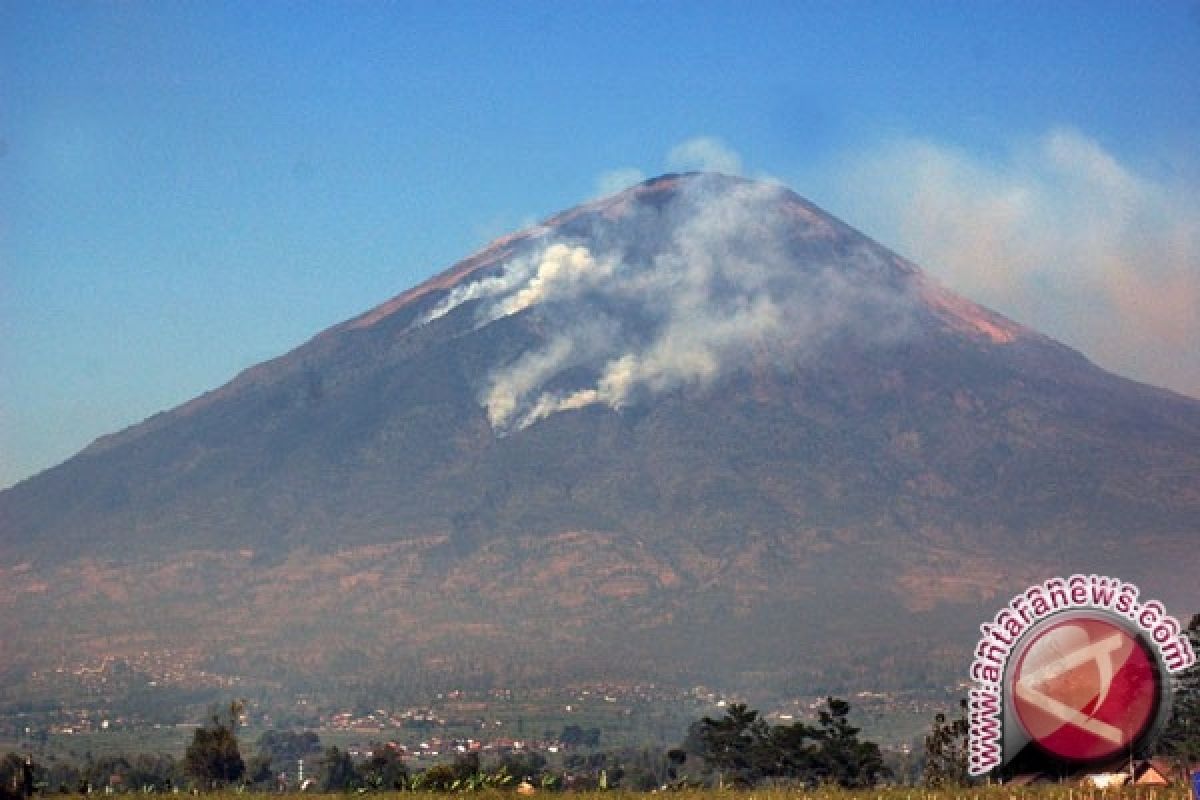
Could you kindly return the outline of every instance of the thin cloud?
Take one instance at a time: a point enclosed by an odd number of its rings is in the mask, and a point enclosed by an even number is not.
[[[639,169],[635,167],[621,167],[602,173],[596,180],[595,196],[602,197],[616,193],[645,180],[647,176]]]
[[[685,141],[673,147],[668,153],[667,162],[671,169],[679,171],[705,171],[736,175],[742,174],[742,158],[717,138],[706,136],[700,136]]]
[[[905,139],[847,159],[831,182],[843,195],[836,199],[854,223],[918,262],[955,290],[1080,349],[1103,366],[1129,376],[1200,396],[1200,231],[1200,191],[1143,175],[1079,131],[1060,127],[996,159],[928,140]]]

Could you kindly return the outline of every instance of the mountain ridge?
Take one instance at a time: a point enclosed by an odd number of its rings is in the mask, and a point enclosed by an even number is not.
[[[645,181],[607,198],[601,198],[549,217],[541,223],[495,239],[473,254],[411,288],[344,322],[335,324],[317,333],[305,342],[279,356],[241,370],[230,380],[172,408],[157,412],[146,419],[113,433],[101,435],[82,450],[81,454],[101,451],[148,424],[152,426],[165,415],[187,414],[257,379],[270,377],[276,365],[340,333],[372,326],[409,305],[439,291],[446,291],[478,271],[493,267],[514,255],[514,245],[539,237],[555,227],[587,213],[611,215],[637,197],[675,186],[680,180],[716,177],[724,180],[751,183],[745,179],[711,173],[669,173]],[[945,312],[943,320],[965,332],[988,337],[999,343],[1009,343],[1018,336],[1043,336],[992,310],[974,303],[954,293],[902,257],[895,257],[905,268],[920,277],[920,290],[931,305]],[[788,189],[788,201],[805,210],[810,218],[845,232],[859,233]],[[1086,359],[1083,354],[1059,342],[1054,342]],[[868,238],[871,245],[884,249],[882,245]]]

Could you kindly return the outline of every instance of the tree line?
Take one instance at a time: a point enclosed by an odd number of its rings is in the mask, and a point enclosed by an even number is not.
[[[682,755],[692,752],[702,760],[705,772],[716,785],[746,787],[769,783],[797,784],[806,786],[835,785],[847,788],[871,787],[890,776],[877,743],[859,740],[860,729],[848,723],[850,704],[844,700],[829,697],[819,712],[816,726],[801,722],[771,727],[757,712],[742,704],[732,704],[721,718],[705,717],[691,727]]]
[[[705,717],[692,725],[680,747],[663,750],[652,748],[625,748],[612,751],[598,751],[599,730],[567,726],[563,736],[573,744],[557,765],[551,766],[543,754],[532,751],[511,751],[483,761],[478,752],[462,753],[451,762],[436,764],[420,771],[411,770],[400,747],[376,743],[364,760],[336,747],[323,748],[316,732],[265,731],[244,757],[237,734],[242,705],[238,701],[211,713],[206,723],[195,730],[181,760],[165,754],[105,757],[76,768],[64,764],[28,765],[14,754],[0,765],[0,781],[21,770],[34,773],[36,785],[45,792],[135,791],[216,790],[233,787],[272,791],[306,788],[319,791],[368,790],[470,791],[487,788],[517,788],[522,782],[541,789],[614,789],[647,790],[670,786],[696,785],[747,786],[763,782],[830,783],[846,786],[870,786],[886,774],[878,745],[858,740],[858,729],[848,724],[849,703],[829,697],[814,726],[799,723],[771,728],[756,712],[743,705],[732,704],[719,719]],[[296,766],[303,759],[307,769],[306,786],[297,786]]]

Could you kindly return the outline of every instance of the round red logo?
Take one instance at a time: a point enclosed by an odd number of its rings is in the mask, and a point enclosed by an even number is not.
[[[1083,761],[1101,759],[1126,752],[1154,723],[1160,690],[1155,660],[1140,640],[1120,625],[1097,617],[1077,617],[1037,630],[1021,656],[1012,679],[1014,706],[1021,723],[1033,743],[1060,758]]]

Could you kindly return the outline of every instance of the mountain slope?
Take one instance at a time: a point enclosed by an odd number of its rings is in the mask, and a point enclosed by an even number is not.
[[[1193,601],[1186,564],[1200,519],[1200,403],[1103,372],[1074,351],[940,288],[912,265],[781,187],[695,173],[656,179],[504,239],[419,286],[186,404],[95,443],[70,461],[0,494],[0,563],[4,563],[5,640],[29,637],[27,620],[62,629],[81,652],[167,646],[228,654],[227,670],[386,677],[396,664],[453,680],[554,680],[589,674],[784,685],[831,679],[829,664],[847,668],[867,654],[892,659],[900,682],[925,680],[931,669],[962,661],[981,611],[1032,581],[1063,571],[1103,571],[1140,581],[1169,604]],[[31,650],[5,648],[0,667],[37,662]]]

